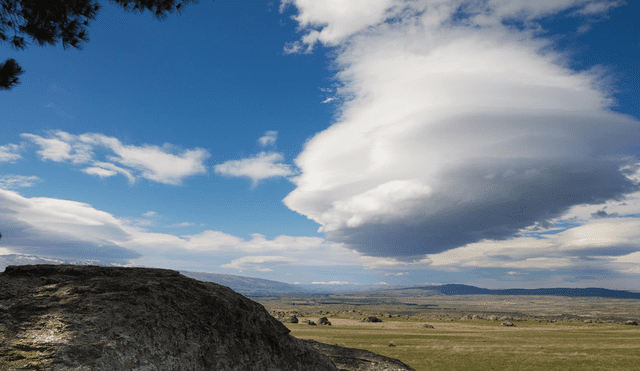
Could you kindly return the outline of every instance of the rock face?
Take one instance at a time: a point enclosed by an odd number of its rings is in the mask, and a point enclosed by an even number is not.
[[[333,371],[338,370],[329,359],[304,342],[289,335],[289,330],[272,316],[260,305],[221,285],[200,282],[170,270],[158,269],[55,265],[34,265],[30,266],[9,266],[0,276],[0,370],[97,370],[183,371],[196,370],[253,370],[257,371],[304,370]]]
[[[358,349],[348,348],[326,344],[316,342],[313,340],[304,340],[321,353],[326,355],[333,361],[340,371],[386,371],[390,370],[397,371],[415,371],[414,369],[398,360],[392,358],[386,357],[367,351]]]

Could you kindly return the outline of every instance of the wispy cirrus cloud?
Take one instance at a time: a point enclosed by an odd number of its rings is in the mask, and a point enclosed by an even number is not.
[[[349,282],[341,281],[330,281],[326,282],[320,281],[315,281],[310,283],[310,284],[315,285],[350,285],[350,283]]]
[[[172,228],[181,228],[188,227],[196,225],[195,224],[191,222],[181,222],[179,223],[168,225],[165,227]]]
[[[40,182],[41,180],[39,177],[35,176],[11,175],[0,175],[0,189],[13,189],[30,187]]]
[[[168,143],[163,146],[147,145],[138,146],[122,144],[118,139],[100,134],[90,133],[75,135],[60,130],[49,133],[45,137],[26,133],[20,136],[36,144],[41,148],[36,152],[43,161],[70,162],[75,165],[89,165],[81,170],[85,173],[105,178],[121,174],[125,176],[130,183],[134,183],[139,177],[160,183],[172,185],[180,185],[185,178],[192,176],[206,173],[204,162],[210,155],[206,150],[199,148],[188,150],[180,150]],[[106,157],[102,159],[97,159],[96,151],[107,151]]]
[[[330,241],[343,243],[367,255],[417,261],[432,255],[489,241],[509,241],[527,227],[559,218],[575,205],[599,205],[637,191],[639,185],[625,169],[636,164],[633,143],[639,139],[640,120],[610,110],[615,103],[601,68],[583,71],[572,70],[566,55],[555,51],[553,42],[544,38],[539,20],[543,17],[559,17],[601,14],[623,3],[607,1],[571,0],[547,2],[516,0],[463,1],[449,0],[428,1],[382,0],[370,2],[337,2],[329,0],[291,0],[302,35],[295,45],[302,52],[319,45],[334,47],[339,87],[337,93],[345,98],[333,125],[311,138],[294,161],[301,174],[292,179],[297,188],[283,200],[289,208],[317,222]]]

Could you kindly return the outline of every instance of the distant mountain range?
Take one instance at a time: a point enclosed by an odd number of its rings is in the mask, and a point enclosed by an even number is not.
[[[443,295],[447,296],[458,295],[536,295],[555,296],[578,297],[594,297],[617,298],[640,299],[640,293],[621,290],[613,290],[601,288],[552,288],[530,289],[486,289],[473,286],[458,284],[445,284],[447,285],[408,287],[393,290],[420,290],[433,295]]]
[[[447,296],[456,295],[540,295],[574,297],[594,297],[640,299],[640,292],[625,291],[600,288],[554,288],[532,289],[486,289],[468,285],[452,284],[423,286],[395,287],[375,285],[323,285],[293,284],[263,279],[224,274],[184,271],[179,272],[184,275],[205,282],[213,282],[226,286],[243,295],[252,297],[267,296],[290,296],[323,295],[353,292],[361,292],[374,293],[378,291],[384,291],[388,292],[410,290],[420,290],[422,295],[443,295]],[[96,265],[103,266],[123,266],[116,264],[107,263],[97,260],[88,260],[51,258],[28,254],[7,254],[0,256],[0,272],[8,265],[46,264]]]
[[[224,274],[205,273],[201,272],[180,271],[182,275],[204,282],[213,282],[230,288],[233,290],[246,296],[276,296],[281,295],[285,296],[296,295],[306,295],[315,293],[297,285],[263,279]]]

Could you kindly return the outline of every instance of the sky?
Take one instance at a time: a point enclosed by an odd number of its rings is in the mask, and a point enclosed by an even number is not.
[[[0,255],[22,254],[64,259],[91,259],[106,263],[241,275],[299,284],[409,285],[459,283],[493,288],[590,287],[640,290],[640,7],[637,1],[591,0],[363,0],[201,1],[159,21],[147,13],[128,13],[106,1],[89,29],[89,40],[80,50],[32,45],[20,52],[0,44],[0,59],[15,58],[25,71],[19,86],[0,93]]]

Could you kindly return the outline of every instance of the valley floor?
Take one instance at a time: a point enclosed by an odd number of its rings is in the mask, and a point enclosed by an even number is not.
[[[257,298],[273,315],[284,319],[296,314],[300,323],[285,323],[293,336],[325,343],[367,350],[402,361],[418,371],[447,370],[564,370],[638,370],[640,366],[640,326],[624,324],[628,321],[640,322],[640,301],[592,298],[524,297],[436,297],[424,298],[373,296],[343,296],[337,297],[289,298]],[[327,317],[332,326],[311,326],[302,322],[308,319],[318,324],[321,317]],[[369,316],[377,316],[383,322],[361,322]],[[511,321],[515,326],[502,326],[505,321]]]
[[[402,317],[389,319],[384,319],[382,323],[367,323],[354,319],[328,317],[332,326],[310,326],[304,323],[286,324],[293,336],[325,343],[366,350],[402,361],[418,371],[445,370],[602,370],[638,370],[640,363],[640,327],[614,324],[596,324],[524,321],[513,321],[514,327],[501,326],[501,321],[469,320],[458,321],[407,319]],[[435,328],[424,328],[423,324],[430,324]],[[318,317],[308,317],[316,323]]]

